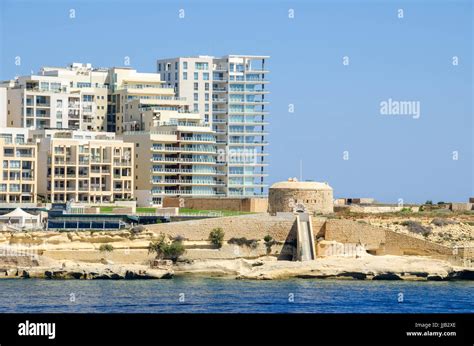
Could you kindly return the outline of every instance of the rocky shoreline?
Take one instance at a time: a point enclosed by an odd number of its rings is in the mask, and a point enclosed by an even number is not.
[[[223,260],[195,260],[157,267],[151,267],[147,265],[129,264],[90,263],[68,261],[39,261],[36,266],[16,266],[11,264],[0,268],[0,278],[15,278],[104,280],[168,279],[176,276],[189,276],[216,277],[247,280],[276,280],[297,278],[308,279],[335,279],[380,280],[431,281],[474,280],[474,268],[456,267],[445,261],[415,256],[374,256],[369,255],[359,258],[346,258],[342,257],[322,258],[312,261],[299,262],[293,261],[277,261],[275,257],[270,256],[252,260],[243,259]]]
[[[368,255],[361,258],[323,258],[312,261],[300,262],[288,261],[246,260],[242,259],[230,261],[201,261],[175,266],[175,275],[196,275],[216,277],[233,277],[237,279],[254,280],[273,280],[297,278],[310,279],[340,279],[427,281],[474,280],[474,268],[466,268],[453,266],[444,261],[412,256],[372,256]]]
[[[127,280],[140,279],[169,279],[173,277],[173,270],[170,268],[153,268],[143,265],[119,265],[97,264],[75,263],[64,263],[60,266],[56,265],[55,266],[19,267],[6,268],[0,269],[0,278],[20,278],[27,279],[31,278],[42,279],[72,279],[95,280],[119,280],[123,279]]]

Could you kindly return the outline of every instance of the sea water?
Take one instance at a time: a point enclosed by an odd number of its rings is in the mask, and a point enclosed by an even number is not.
[[[474,282],[465,281],[449,282],[366,281],[346,280],[294,279],[290,280],[252,281],[228,279],[185,277],[176,277],[168,280],[95,280],[91,281],[75,280],[5,279],[0,280],[0,312],[27,313],[218,313],[474,313]]]

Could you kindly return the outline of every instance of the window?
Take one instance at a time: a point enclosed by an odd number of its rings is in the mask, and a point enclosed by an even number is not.
[[[175,70],[178,70],[178,61],[176,61],[175,64]]]
[[[24,144],[25,142],[25,136],[22,134],[17,134],[16,139],[16,143],[20,144]]]
[[[209,101],[209,93],[205,93],[205,101]]]
[[[194,83],[194,91],[197,91],[198,89],[198,83]]]
[[[193,106],[194,112],[198,112],[199,110],[198,104],[196,102]]]
[[[187,62],[183,62],[183,69],[185,69],[185,71],[188,67],[188,63]]]
[[[187,80],[187,72],[183,72],[183,80]]]
[[[49,83],[47,82],[41,82],[40,85],[40,89],[43,90],[49,90]]]
[[[209,105],[207,102],[205,105],[205,111],[208,112],[209,110]]]
[[[92,102],[93,100],[93,96],[91,95],[83,95],[83,101],[86,102]]]
[[[171,79],[171,73],[168,73],[168,78],[167,78],[169,82]]]
[[[194,80],[198,80],[198,72],[194,72]]]
[[[209,83],[205,83],[205,90],[208,91],[209,91]]]
[[[178,78],[178,72],[175,72],[175,76],[174,79],[177,80]]]
[[[195,69],[198,70],[208,70],[208,63],[206,62],[196,62],[195,65]]]
[[[36,104],[39,105],[37,104],[44,105],[49,105],[48,99],[44,96],[36,96]]]
[[[198,93],[194,93],[194,101],[198,101]]]
[[[60,91],[61,87],[61,84],[59,83],[51,83],[51,90],[56,92]]]
[[[161,70],[161,63],[158,63],[158,72],[162,71]]]
[[[204,74],[203,72],[203,80],[209,80],[209,73],[205,72]]]

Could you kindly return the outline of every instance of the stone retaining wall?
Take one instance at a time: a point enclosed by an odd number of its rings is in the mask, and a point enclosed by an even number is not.
[[[350,220],[334,219],[327,219],[325,226],[325,230],[324,234],[325,240],[333,240],[342,243],[360,243],[364,244],[369,253],[380,254],[380,251],[386,241],[385,229],[367,224],[362,222],[358,222]]]
[[[246,215],[203,219],[151,225],[146,225],[147,230],[157,233],[163,232],[173,237],[180,235],[190,240],[207,240],[211,231],[215,228],[221,227],[225,233],[224,241],[234,237],[261,240],[268,234],[277,241],[284,242],[296,241],[296,231],[295,218],[292,214],[291,217],[270,216],[266,214],[261,214],[255,215]]]
[[[377,255],[407,255],[428,256],[449,261],[455,264],[462,264],[463,259],[470,259],[474,254],[469,248],[462,252],[460,248],[457,253],[453,252],[453,248],[415,237],[407,234],[403,234],[384,228],[350,220],[330,219],[326,221],[325,230],[325,240],[333,240],[342,243],[360,243],[364,244],[368,252]]]

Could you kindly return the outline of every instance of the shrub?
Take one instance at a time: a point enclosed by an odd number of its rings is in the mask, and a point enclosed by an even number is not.
[[[431,205],[434,203],[430,200],[428,200],[424,203],[427,205]]]
[[[406,221],[401,222],[401,225],[407,227],[409,231],[414,233],[424,235],[422,236],[427,236],[431,233],[432,229],[430,227],[426,227],[422,225],[418,222],[410,220]]]
[[[411,213],[412,211],[412,209],[408,207],[405,207],[401,209],[400,212],[405,213]]]
[[[224,236],[225,234],[222,228],[218,227],[220,228],[215,228],[210,232],[209,237],[209,241],[218,248],[221,248],[223,244]]]
[[[160,259],[168,259],[176,262],[179,257],[184,254],[185,250],[184,246],[181,240],[176,240],[169,242],[164,234],[161,234],[158,240],[149,244],[148,251],[150,253],[156,253],[156,257]]]
[[[276,243],[270,235],[266,235],[264,238],[264,240],[266,248],[267,255],[271,253],[271,247]]]
[[[185,250],[184,246],[182,242],[183,241],[173,241],[173,242],[166,247],[165,246],[164,253],[164,259],[169,259],[173,261],[174,262],[176,262],[179,257],[184,254]]]
[[[102,252],[111,252],[115,249],[114,248],[111,244],[103,244],[99,247],[99,251]]]
[[[253,239],[250,239],[250,240],[244,237],[240,237],[242,238],[233,238],[229,239],[228,243],[231,244],[235,244],[241,246],[246,246],[251,248],[254,249],[258,246],[258,244],[257,240]]]
[[[456,224],[456,222],[455,221],[439,218],[434,218],[431,222],[431,224],[441,227],[452,224]]]
[[[265,243],[271,242],[273,239],[270,235],[266,235],[263,239],[264,239]]]
[[[148,253],[156,253],[157,255],[157,257],[162,257],[164,247],[166,246],[166,238],[164,234],[162,233],[161,233],[157,241],[151,242],[149,245],[148,249]]]

